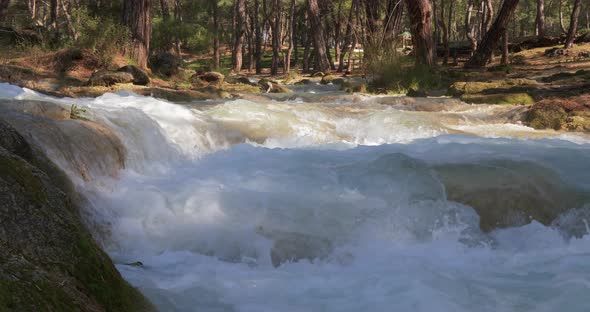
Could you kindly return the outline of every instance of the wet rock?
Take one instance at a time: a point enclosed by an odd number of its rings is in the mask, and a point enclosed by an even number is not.
[[[92,74],[87,83],[90,86],[103,86],[108,87],[120,83],[131,83],[135,80],[132,74],[127,72],[116,72],[104,70],[100,70]]]
[[[444,185],[448,199],[470,206],[475,209],[480,217],[480,228],[487,232],[498,228],[522,225],[534,220],[547,225],[564,212],[580,206],[588,200],[588,195],[563,181],[557,172],[531,162],[506,160],[492,160],[470,164],[442,164],[434,167]]]
[[[310,77],[316,78],[317,77],[323,77],[326,75],[322,72],[315,72],[311,74]]]
[[[411,97],[425,97],[427,96],[426,92],[425,92],[421,90],[416,90],[412,88],[410,88],[407,93],[406,96]]]
[[[149,66],[153,73],[159,74],[168,77],[175,75],[179,72],[180,63],[180,59],[172,53],[168,52],[160,52],[150,57],[149,62]]]
[[[292,93],[292,91],[288,88],[282,85],[275,81],[262,78],[264,79],[259,80],[258,85],[262,88],[265,93]]]
[[[257,227],[257,233],[264,236],[269,239],[274,240],[273,246],[271,249],[271,261],[274,267],[277,267],[284,263],[306,260],[312,262],[317,259],[324,260],[333,252],[333,245],[329,240],[316,236],[292,232],[288,232],[275,230],[271,230],[261,227]]]
[[[4,100],[2,103],[2,107],[0,110],[11,110],[33,115],[34,116],[44,117],[56,120],[66,120],[71,118],[71,110],[63,107],[57,104],[53,103],[39,101],[27,100]]]
[[[328,75],[323,76],[320,82],[320,83],[325,85],[328,84],[333,83],[333,82],[336,78],[335,76],[331,75],[328,74]]]
[[[127,65],[122,67],[117,70],[119,72],[125,72],[130,73],[133,77],[133,84],[138,85],[147,85],[150,83],[150,79],[146,72],[145,72],[136,66],[132,65]]]
[[[79,212],[70,195],[71,190],[64,186],[64,175],[41,154],[36,154],[40,149],[29,149],[30,143],[26,142],[23,136],[19,137],[16,130],[6,123],[0,121],[0,129],[3,138],[0,142],[0,247],[0,310],[15,311],[153,311],[152,307],[137,290],[131,287],[121,276],[108,257],[96,243],[81,221]],[[40,169],[34,163],[41,163],[45,166],[52,166],[53,170]],[[11,137],[8,141],[4,138],[5,134]],[[29,151],[23,154],[22,149]]]
[[[308,85],[313,83],[312,80],[308,79],[302,79],[294,83],[296,85]]]
[[[487,104],[510,105],[531,105],[535,103],[533,97],[526,93],[500,93],[498,94],[465,94],[460,97],[461,100],[467,103],[474,104]]]

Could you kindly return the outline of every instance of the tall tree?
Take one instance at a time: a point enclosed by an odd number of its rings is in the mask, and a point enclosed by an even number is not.
[[[151,17],[150,13],[151,7],[151,0],[123,0],[123,23],[129,28],[131,35],[132,43],[130,54],[133,59],[135,59],[139,67],[146,69],[149,54],[151,29]]]
[[[544,0],[537,0],[537,6],[536,23],[537,35],[539,39],[541,39],[545,37],[545,25]]]
[[[242,68],[242,51],[245,33],[246,15],[246,0],[235,0],[234,8],[235,28],[234,40],[232,52],[232,69],[235,73],[239,73]]]
[[[567,32],[565,26],[563,11],[563,0],[559,0],[559,19],[561,31],[562,33],[566,33]]]
[[[406,5],[409,15],[413,44],[414,42],[414,51],[416,58],[416,65],[435,66],[435,55],[433,50],[432,25],[432,6],[429,0],[405,0]]]
[[[471,55],[473,55],[477,49],[477,46],[478,42],[475,35],[475,27],[472,23],[472,19],[474,8],[474,0],[468,0],[467,9],[465,20],[465,33],[466,37],[470,43],[471,47]]]
[[[510,18],[514,12],[520,0],[505,0],[496,19],[489,31],[487,31],[482,41],[474,54],[465,65],[467,67],[483,67],[487,64],[491,57],[495,48],[500,41],[501,37],[504,33],[510,20]]]
[[[575,0],[573,9],[570,20],[570,24],[565,44],[565,48],[568,49],[572,47],[576,34],[578,25],[578,21],[580,13],[582,6],[582,0]]]
[[[315,54],[317,66],[316,71],[320,71],[325,72],[330,70],[330,64],[327,57],[326,50],[326,42],[324,37],[324,33],[320,16],[320,11],[317,0],[308,0],[308,16],[311,24],[312,30],[312,34],[314,45]]]
[[[271,75],[278,75],[279,61],[281,46],[281,0],[272,0],[272,4],[271,13],[272,17],[271,21],[272,43],[272,50],[273,52],[271,66]]]
[[[444,0],[440,0],[440,7],[439,9],[440,13],[440,17],[438,19],[439,29],[442,29],[442,36],[444,51],[443,64],[446,65],[448,64],[448,60],[449,54],[448,55],[449,47],[449,32],[445,24],[445,4]]]
[[[0,20],[3,16],[4,12],[8,7],[9,3],[10,5],[10,0],[0,0]]]
[[[291,58],[292,52],[296,43],[295,36],[296,38],[296,30],[297,24],[295,19],[296,9],[296,0],[291,0],[290,10],[289,21],[290,28],[288,34],[288,44],[289,44],[284,63],[284,72],[289,73],[291,66]]]
[[[212,24],[213,46],[213,55],[212,64],[214,69],[218,69],[220,66],[220,53],[219,30],[219,9],[218,0],[210,0],[211,13],[212,19]]]
[[[167,22],[170,18],[170,11],[168,3],[168,0],[160,0],[161,11],[163,20]]]

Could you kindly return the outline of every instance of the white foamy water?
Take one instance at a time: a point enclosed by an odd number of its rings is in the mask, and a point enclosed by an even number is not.
[[[495,164],[499,172],[506,169],[525,180],[528,175],[555,181],[583,199],[590,198],[590,144],[582,135],[539,131],[490,117],[498,113],[495,108],[462,106],[448,111],[426,112],[381,103],[385,100],[368,97],[354,102],[339,98],[321,103],[297,100],[290,102],[236,100],[214,105],[200,102],[182,106],[132,94],[108,94],[95,99],[49,99],[20,89],[0,87],[0,97],[52,100],[66,106],[73,104],[88,108],[87,117],[110,127],[121,139],[127,150],[127,165],[117,179],[98,179],[81,186],[91,201],[93,216],[107,227],[110,235],[103,243],[125,277],[147,295],[163,311],[590,311],[590,238],[586,218],[590,219],[590,201],[581,201],[577,209],[566,212],[551,225],[522,222],[484,234],[479,228],[480,217],[471,206],[451,201],[440,168]],[[474,174],[467,179],[450,171],[444,178],[468,186],[491,177]],[[526,172],[503,164],[512,162],[547,170]],[[544,187],[539,180],[529,182],[531,189]],[[141,260],[143,267],[123,265]],[[506,184],[506,196],[516,193]]]

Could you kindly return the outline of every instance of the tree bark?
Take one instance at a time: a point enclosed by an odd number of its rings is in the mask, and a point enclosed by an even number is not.
[[[484,67],[488,62],[491,57],[493,52],[505,31],[510,19],[520,0],[505,0],[496,19],[489,31],[485,35],[477,50],[465,65],[467,67]]]
[[[354,23],[354,13],[356,9],[356,0],[353,0],[350,9],[348,17],[346,31],[344,41],[340,55],[339,64],[337,72],[342,72],[344,68],[344,59],[347,52],[349,52],[350,47],[352,39],[353,33],[352,34]],[[355,49],[353,46],[351,50]]]
[[[502,50],[501,65],[506,65],[508,64],[509,46],[508,37],[508,33],[507,29],[505,29],[502,36]]]
[[[168,2],[168,0],[160,0],[161,11],[163,20],[167,22],[170,18],[170,12]]]
[[[568,49],[572,47],[576,35],[578,23],[579,15],[581,10],[582,4],[582,0],[575,0],[574,5],[574,7],[571,15],[570,24],[565,45],[565,48]]]
[[[544,0],[537,0],[537,10],[536,21],[537,35],[539,39],[540,39],[544,38],[546,34],[545,31],[545,25],[544,4]]]
[[[487,0],[485,1],[486,9],[485,29],[486,33],[491,27],[493,22],[493,18],[494,12],[492,0]]]
[[[242,58],[242,50],[245,32],[245,15],[246,11],[245,0],[235,0],[235,14],[234,16],[236,20],[235,27],[234,41],[233,45],[232,54],[232,68],[233,72],[237,73],[241,72],[243,59]]]
[[[312,35],[314,43],[317,65],[316,71],[326,72],[330,70],[330,64],[327,57],[326,50],[326,43],[323,30],[322,23],[320,17],[320,12],[317,0],[308,0],[309,19],[311,23],[312,31]]]
[[[567,31],[565,27],[565,25],[563,13],[563,0],[559,0],[559,17],[561,32],[563,33],[567,33]]]
[[[147,63],[149,55],[151,28],[151,17],[150,12],[151,8],[151,4],[150,0],[125,0],[123,3],[123,23],[128,26],[130,30],[132,42],[131,53],[131,57],[137,62],[138,66],[144,69],[147,69]]]
[[[290,11],[290,18],[289,23],[290,27],[288,35],[288,40],[289,44],[287,52],[284,63],[284,69],[285,73],[289,73],[291,66],[291,57],[293,49],[295,44],[296,28],[295,16],[296,8],[296,0],[291,0]]]
[[[281,0],[272,0],[272,19],[271,23],[272,39],[272,51],[273,51],[271,67],[271,75],[277,75],[279,66],[279,55],[281,48],[281,12]]]
[[[261,61],[262,55],[262,34],[259,15],[260,13],[260,5],[259,0],[254,0],[254,17],[255,39],[255,54],[254,52],[255,60],[256,74],[262,74],[262,65]]]
[[[432,25],[432,7],[429,0],[405,0],[409,15],[416,59],[416,65],[423,65],[431,67],[435,65],[435,55],[433,50]]]
[[[477,49],[477,47],[478,41],[476,40],[475,33],[475,29],[474,25],[472,25],[471,21],[472,17],[472,13],[474,8],[474,0],[469,0],[467,7],[467,9],[465,21],[465,33],[466,37],[470,43],[471,47],[471,55],[473,55]]]
[[[444,50],[443,65],[447,65],[448,63],[448,56],[447,52],[449,51],[449,38],[448,29],[446,25],[445,24],[445,4],[444,0],[440,0],[440,6],[439,10],[440,12],[440,16],[441,17],[437,18],[439,25],[439,29],[442,29],[442,39]]]
[[[220,66],[220,55],[219,32],[219,13],[218,0],[211,0],[212,19],[213,41],[213,55],[212,62],[213,68],[217,70]]]

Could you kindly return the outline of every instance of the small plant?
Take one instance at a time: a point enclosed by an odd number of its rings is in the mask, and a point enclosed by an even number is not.
[[[87,112],[87,109],[78,107],[77,105],[73,104],[71,105],[70,114],[70,118],[73,119],[89,121],[88,120],[87,118],[82,115]]]

